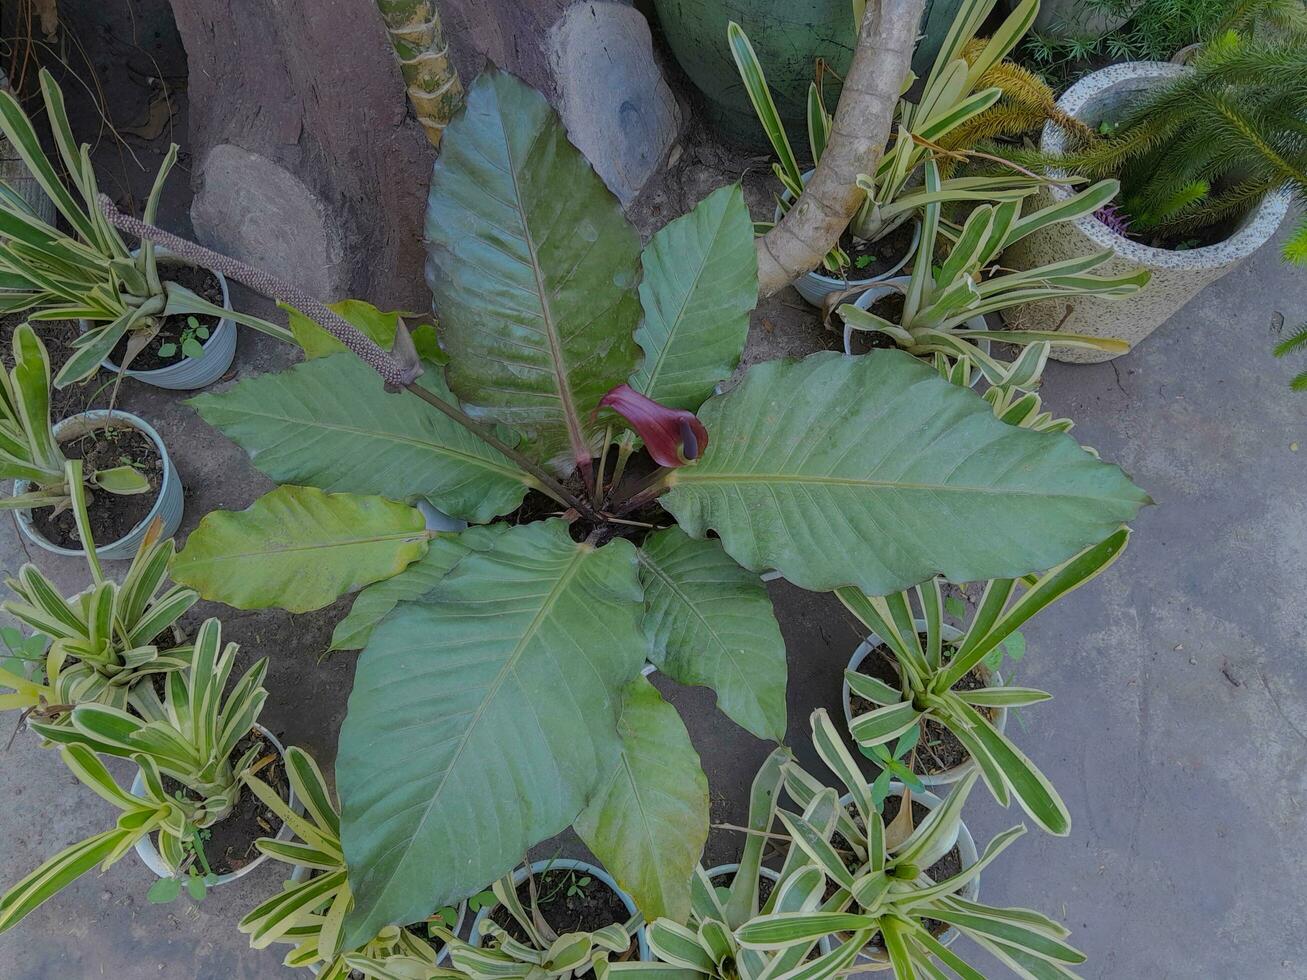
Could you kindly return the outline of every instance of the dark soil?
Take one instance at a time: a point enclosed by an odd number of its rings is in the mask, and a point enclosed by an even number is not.
[[[1148,231],[1136,234],[1127,231],[1127,236],[1149,247],[1175,251],[1182,251],[1205,247],[1223,242],[1231,236],[1242,216],[1240,216],[1179,234],[1162,231]]]
[[[80,332],[76,321],[69,320],[33,321],[32,325],[45,347],[50,359],[52,381],[74,352],[72,344]],[[51,389],[51,419],[55,422],[86,409],[91,394],[90,381],[79,385],[72,385],[63,389]],[[13,368],[12,338],[17,327],[27,320],[27,312],[0,315],[0,362],[6,371]]]
[[[592,932],[614,923],[625,923],[630,913],[617,893],[593,876],[583,888],[580,883],[586,876],[584,872],[559,869],[551,869],[534,876],[537,906],[545,922],[559,935],[571,932]],[[505,929],[514,940],[530,944],[530,939],[503,906],[496,906],[489,913],[491,920]],[[530,878],[526,878],[516,887],[517,896],[529,915],[531,908]],[[627,951],[615,959],[638,959],[638,946],[634,937]]]
[[[853,355],[862,354],[874,349],[894,349],[898,346],[894,340],[886,334],[876,331],[853,330],[851,335],[850,350]],[[905,296],[897,290],[893,290],[872,303],[869,312],[896,325],[900,322],[905,301]]]
[[[569,532],[574,541],[586,541],[598,529],[593,543],[600,546],[615,538],[625,538],[638,546],[649,533],[658,528],[669,526],[673,521],[654,499],[628,512],[616,515],[621,503],[640,488],[645,478],[657,468],[645,453],[639,451],[630,457],[619,488],[609,490],[608,511],[627,523],[596,523],[566,508],[543,493],[532,489],[527,493],[518,509],[506,517],[507,522],[516,526],[559,516],[570,521]],[[580,499],[590,501],[579,471],[560,483]],[[605,483],[610,484],[616,457],[616,448],[610,447],[605,467]],[[592,465],[598,467],[597,459]]]
[[[767,877],[759,875],[758,902],[760,907],[767,901],[775,887],[775,882]],[[729,888],[734,881],[735,872],[715,875],[710,880],[715,887],[724,888]]]
[[[187,358],[181,349],[181,340],[189,315],[175,314],[165,318],[157,334],[131,362],[128,369],[138,371],[153,370],[177,363]],[[189,289],[203,299],[217,306],[223,306],[221,286],[217,276],[207,269],[182,265],[160,265],[161,277]],[[109,359],[121,366],[129,337],[124,337],[114,349]],[[221,319],[211,315],[194,315],[197,323],[213,331]],[[176,345],[175,351],[167,357],[159,356],[158,349],[168,341]]]
[[[914,771],[926,775],[936,775],[962,764],[970,755],[950,730],[929,717],[922,724],[922,736],[915,749]],[[901,683],[898,674],[890,662],[894,656],[887,645],[881,644],[872,651],[857,668],[857,672],[882,681],[897,689]],[[987,682],[981,667],[976,667],[953,686],[952,690],[975,690],[985,687]],[[874,709],[876,705],[850,691],[851,710],[855,716]],[[978,708],[992,721],[995,717],[994,709]]]
[[[853,281],[869,279],[888,272],[901,262],[911,247],[915,229],[914,221],[909,220],[875,241],[865,242],[855,239],[847,230],[841,238],[840,247],[850,256],[850,266],[844,271],[848,280]]]
[[[254,842],[261,837],[274,837],[281,827],[281,820],[249,791],[242,791],[229,815],[207,830],[209,835],[204,841],[204,852],[214,874],[224,874],[237,871],[260,856]],[[237,760],[253,747],[260,746],[262,750],[256,758],[256,763],[266,756],[272,756],[272,761],[258,770],[257,776],[274,789],[283,800],[289,800],[289,785],[281,757],[262,733],[255,729],[240,740],[232,754],[233,760]],[[181,784],[165,776],[163,780],[165,791],[170,794],[179,792],[193,798],[194,794]]]
[[[143,473],[149,481],[151,489],[146,494],[118,495],[88,488],[88,512],[92,536],[98,546],[104,546],[123,538],[146,517],[158,498],[163,479],[163,461],[150,437],[123,422],[97,429],[90,433],[61,442],[61,448],[66,458],[83,460],[86,473],[130,463]],[[51,508],[40,508],[32,511],[34,529],[55,545],[71,549],[82,549],[72,510],[67,508],[55,516]]]

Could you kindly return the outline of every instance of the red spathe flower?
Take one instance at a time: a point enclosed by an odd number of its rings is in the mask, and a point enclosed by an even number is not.
[[[640,436],[653,459],[664,467],[679,467],[700,457],[707,446],[709,437],[706,429],[697,417],[690,411],[666,407],[636,391],[626,384],[620,384],[604,395],[599,404],[613,409],[626,419]]]

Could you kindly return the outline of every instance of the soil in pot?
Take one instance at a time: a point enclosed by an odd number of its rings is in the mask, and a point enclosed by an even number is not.
[[[183,336],[188,326],[189,314],[174,314],[165,317],[156,336],[136,356],[128,367],[135,371],[153,370],[173,365],[188,357],[182,349]],[[162,278],[191,290],[201,298],[220,308],[223,304],[222,288],[218,277],[208,269],[179,265],[161,265]],[[207,328],[210,333],[214,331],[222,318],[206,314],[192,315],[199,326]],[[113,350],[109,360],[121,366],[129,337],[124,337]],[[167,344],[172,344],[169,355],[160,355],[159,350]]]
[[[759,880],[758,901],[760,907],[767,901],[775,887],[775,883],[770,878],[760,875]],[[713,875],[710,880],[715,887],[724,888],[729,888],[733,883],[735,876],[734,872]]]
[[[875,349],[895,349],[898,345],[889,335],[877,331],[855,330],[851,332],[850,350],[853,355],[863,354]],[[905,295],[896,289],[890,291],[873,302],[868,312],[897,325],[901,320],[905,301]]]
[[[558,935],[573,932],[592,932],[614,923],[625,923],[630,915],[620,896],[603,882],[581,870],[554,868],[534,875],[536,903],[542,917]],[[496,905],[489,913],[491,920],[505,929],[514,940],[530,944],[530,939],[503,906]],[[517,885],[517,897],[530,915],[531,905],[530,876]],[[633,937],[626,952],[614,958],[618,960],[638,960],[638,944]]]
[[[840,246],[850,258],[850,264],[843,274],[850,281],[869,279],[887,273],[899,265],[912,246],[915,229],[914,222],[908,220],[880,238],[873,241],[856,240],[847,229],[840,238]],[[819,268],[818,273],[832,275]]]
[[[31,325],[45,346],[51,362],[51,374],[52,380],[74,353],[73,343],[80,334],[78,322],[71,320],[33,321]],[[51,418],[56,420],[84,411],[94,390],[87,383],[51,390]],[[12,338],[17,327],[28,320],[27,311],[0,315],[0,362],[6,371],[13,369]]]
[[[949,728],[928,717],[922,724],[922,735],[915,749],[915,772],[926,775],[938,775],[966,762],[971,756]],[[894,655],[887,645],[882,644],[874,648],[858,667],[857,672],[882,681],[897,690],[900,686],[900,679],[897,672],[891,665]],[[979,667],[972,670],[953,686],[953,690],[977,690],[987,685]],[[854,716],[873,710],[878,707],[850,690],[850,707]],[[992,722],[997,714],[992,708],[979,708]]]
[[[281,828],[281,820],[251,792],[243,789],[230,813],[223,819],[201,833],[206,857],[213,872],[220,875],[238,871],[261,856],[254,842],[261,837],[274,837]],[[257,776],[271,787],[285,801],[289,801],[289,785],[283,761],[273,744],[258,729],[254,729],[237,743],[232,759],[238,759],[252,748],[260,747],[255,764],[271,755],[271,761],[257,769]],[[166,776],[163,780],[164,790],[170,794],[180,793],[193,799],[196,795],[180,783]]]
[[[85,473],[131,464],[146,477],[150,484],[149,492],[132,495],[120,495],[89,489],[88,494],[88,512],[92,536],[99,547],[123,538],[147,516],[157,500],[163,480],[163,462],[155,443],[144,433],[124,423],[107,425],[61,442],[60,447],[66,458],[83,460]],[[54,515],[52,508],[39,508],[31,512],[34,529],[54,545],[70,549],[82,549],[71,508]]]

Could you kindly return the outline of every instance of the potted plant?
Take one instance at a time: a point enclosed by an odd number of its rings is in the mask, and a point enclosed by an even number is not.
[[[397,959],[414,961],[434,969],[444,956],[431,943],[431,926],[438,923],[456,933],[461,929],[467,905],[437,910],[429,919],[403,927],[388,925],[368,942],[353,950],[341,950],[341,927],[352,900],[347,869],[339,837],[339,808],[315,760],[304,750],[291,745],[284,757],[293,797],[305,810],[298,814],[276,790],[257,775],[247,772],[243,778],[248,789],[293,832],[289,839],[262,837],[255,843],[260,852],[293,868],[292,876],[283,889],[254,908],[239,922],[239,930],[249,935],[251,948],[262,949],[276,942],[293,946],[282,962],[290,968],[307,968],[322,980],[348,980],[354,966],[346,960],[347,955],[368,959],[373,968],[362,970],[365,980],[382,977],[379,967]]]
[[[956,781],[978,768],[997,801],[1005,807],[1012,797],[1042,829],[1061,836],[1069,832],[1071,816],[1049,781],[1004,734],[1000,709],[1033,704],[1050,698],[1045,692],[1000,685],[986,661],[1015,630],[1042,608],[1100,574],[1124,551],[1130,532],[1123,528],[1061,565],[1029,581],[1017,600],[1017,580],[989,581],[971,624],[952,642],[945,637],[938,579],[910,591],[874,598],[851,589],[837,590],[837,597],[874,633],[870,642],[883,643],[894,657],[897,686],[852,663],[845,673],[847,711],[851,736],[862,746],[884,745],[917,725],[928,724],[936,734],[949,738],[949,757],[932,765],[919,753],[917,769],[937,783]],[[913,592],[922,613],[922,629],[918,630],[912,611]],[[852,694],[864,700],[869,710],[854,710],[849,699]]]
[[[1041,343],[1056,338],[1058,342],[1109,350],[1125,349],[1123,342],[1096,335],[1078,335],[1053,330],[1057,323],[1045,323],[1042,329],[991,331],[984,316],[1033,299],[1090,295],[1116,300],[1135,294],[1150,277],[1146,270],[1111,278],[1087,274],[1107,262],[1111,253],[1101,252],[1020,272],[1004,272],[999,264],[1005,250],[1049,225],[1068,222],[1104,206],[1117,193],[1116,181],[1104,180],[1063,201],[1022,216],[1020,200],[974,207],[947,253],[937,263],[936,246],[940,239],[940,205],[934,202],[925,208],[922,236],[911,275],[867,290],[852,303],[840,306],[837,311],[844,323],[845,351],[851,355],[853,331],[869,331],[916,356],[969,356],[992,381],[1002,377],[1006,369],[988,353],[988,340],[1024,345]],[[932,160],[925,165],[927,189],[940,186],[937,165]]]
[[[83,784],[122,811],[114,828],[95,835],[55,855],[0,897],[0,932],[7,929],[97,864],[104,871],[132,849],[160,878],[148,893],[152,903],[176,899],[183,887],[198,902],[210,888],[243,876],[263,859],[240,865],[226,851],[218,829],[233,823],[246,838],[232,846],[251,846],[261,810],[241,794],[241,776],[255,766],[269,773],[283,769],[281,745],[256,719],[267,693],[261,686],[267,660],[261,660],[242,676],[224,702],[221,696],[237,654],[235,643],[221,650],[221,626],[212,618],[199,628],[190,668],[168,673],[161,715],[147,721],[109,705],[83,704],[74,709],[67,724],[35,723],[33,728],[59,747],[64,762]],[[96,754],[132,759],[137,771],[130,791],[123,791]]]
[[[632,898],[620,889],[607,873],[591,863],[572,859],[555,858],[532,863],[495,882],[492,891],[497,902],[483,906],[472,921],[470,943],[458,939],[450,929],[436,929],[448,943],[450,960],[456,968],[482,980],[511,974],[515,964],[533,973],[563,980],[589,971],[596,956],[610,956],[625,960],[650,958],[643,922]]]
[[[823,260],[823,271],[813,271],[793,283],[803,298],[821,308],[829,295],[867,287],[894,276],[919,248],[921,210],[929,203],[1015,200],[1031,192],[1040,181],[1027,172],[1013,169],[1007,175],[948,178],[934,187],[922,186],[921,167],[936,156],[949,135],[986,112],[1002,97],[1002,90],[992,84],[982,88],[988,72],[1006,56],[1028,26],[1039,0],[1024,0],[980,48],[972,42],[995,0],[971,0],[960,7],[917,101],[900,100],[896,137],[879,161],[875,172],[857,177],[865,197],[844,238]],[[784,189],[773,220],[777,220],[800,197],[809,174],[802,173],[773,102],[763,70],[741,26],[729,24],[729,41],[741,78],[778,159],[773,168]],[[820,161],[832,121],[815,83],[808,92],[808,141],[813,160]]]
[[[284,750],[274,735],[256,721],[268,694],[262,685],[268,661],[260,659],[241,675],[224,698],[239,648],[234,643],[222,646],[220,621],[210,618],[197,631],[189,667],[164,674],[164,692],[157,709],[140,716],[103,704],[81,704],[71,712],[67,724],[33,723],[33,730],[58,745],[82,745],[99,754],[131,759],[139,767],[130,790],[134,796],[163,794],[189,820],[185,834],[160,831],[156,844],[146,835],[133,842],[137,855],[161,880],[153,897],[162,901],[176,895],[183,884],[191,891],[204,891],[193,883],[198,877],[206,887],[237,881],[266,860],[266,853],[249,859],[261,834],[259,821],[270,824],[277,819],[254,795],[242,792],[246,775],[257,770],[286,793],[289,807],[299,808],[285,775]],[[287,837],[291,829],[283,825],[276,836]],[[168,781],[156,784],[156,772]]]
[[[903,589],[942,570],[960,580],[1024,574],[1059,563],[1129,519],[1146,498],[1121,475],[1061,434],[1022,430],[995,418],[992,406],[901,351],[754,364],[730,392],[711,396],[742,352],[757,261],[739,190],[729,187],[655,235],[644,252],[615,200],[575,149],[541,95],[495,70],[469,85],[466,109],[447,129],[429,195],[429,265],[446,365],[422,361],[404,329],[383,344],[291,286],[106,208],[115,225],[276,293],[349,347],[194,400],[199,413],[241,444],[280,485],[245,511],[208,514],[172,562],[175,579],[238,608],[314,609],[376,584],[355,682],[337,756],[342,846],[354,877],[345,944],[363,943],[387,923],[414,921],[509,872],[523,852],[570,824],[647,917],[684,919],[708,824],[707,778],[676,710],[639,674],[668,606],[688,629],[667,632],[661,674],[714,688],[727,715],[766,739],[784,735],[784,648],[773,637],[757,573],[774,568],[799,586],[822,591],[853,584],[874,595]],[[428,531],[415,497],[476,525],[459,534]],[[615,482],[609,461],[624,429],[635,430],[644,448]],[[693,657],[713,628],[731,635],[711,658]],[[662,815],[635,828],[626,817],[635,808]],[[987,461],[1012,453],[1024,464],[995,471]],[[505,153],[504,133],[514,148],[549,147],[548,154]],[[505,221],[521,247],[502,249]],[[841,520],[813,521],[814,507]],[[903,431],[927,433],[905,447]]]
[[[5,312],[30,310],[32,321],[81,320],[85,331],[55,381],[58,388],[91,377],[101,364],[158,387],[180,389],[205,387],[226,372],[234,356],[237,322],[287,341],[292,338],[286,328],[231,309],[223,276],[159,251],[147,240],[138,251],[129,251],[118,232],[102,218],[97,201],[98,189],[87,146],[75,144],[59,87],[44,69],[39,83],[58,155],[74,189],[66,189],[55,166],[42,149],[34,127],[12,94],[0,92],[0,129],[70,228],[69,235],[34,215],[18,198],[0,194],[0,271],[5,274],[0,296]],[[177,146],[173,146],[163,160],[144,209],[147,222],[155,219],[165,179],[176,160]]]
[[[0,499],[0,509],[15,509],[19,529],[28,540],[48,551],[68,556],[86,554],[85,540],[105,541],[94,549],[99,559],[128,559],[138,550],[154,521],[161,521],[163,538],[175,533],[183,513],[182,485],[160,436],[146,422],[127,412],[96,410],[80,413],[51,426],[50,362],[44,346],[29,324],[20,324],[13,334],[14,367],[9,373],[0,368],[0,478],[14,479],[14,494]],[[85,496],[86,517],[85,538],[75,518],[74,497]]]
[[[820,940],[829,955],[854,943],[850,964],[856,970],[893,969],[897,977],[933,975],[935,958],[962,976],[980,976],[948,947],[953,931],[961,932],[1023,976],[1064,976],[1086,957],[1065,943],[1066,928],[1034,911],[990,906],[979,902],[978,874],[1026,830],[1018,825],[996,836],[978,857],[960,816],[977,774],[968,775],[944,801],[893,785],[880,810],[874,803],[872,791],[823,708],[811,716],[814,745],[823,762],[834,772],[848,794],[836,801],[836,792],[792,763],[786,767],[786,790],[804,809],[802,814],[778,812],[794,843],[819,868],[833,890],[817,910],[761,917],[741,927],[736,937],[744,947],[771,950]]]
[[[153,522],[120,583],[106,577],[94,549],[86,552],[92,585],[80,594],[65,600],[57,587],[32,563],[25,564],[7,583],[15,597],[4,602],[0,609],[44,636],[48,642],[36,664],[38,672],[21,691],[15,677],[0,680],[25,696],[14,704],[48,722],[65,721],[76,705],[93,702],[131,711],[144,718],[158,717],[163,709],[153,682],[190,665],[190,649],[180,644],[176,622],[198,599],[197,592],[179,585],[164,590],[168,564],[175,551],[172,539],[162,538],[160,522]],[[72,505],[82,534],[91,541],[83,499],[77,494]]]
[[[1058,104],[1087,124],[1111,130],[1098,144],[1073,152],[1060,133],[1046,128],[1039,146],[1056,176],[1063,173],[1112,174],[1120,178],[1123,190],[1117,209],[1086,214],[1031,235],[1005,255],[1004,262],[1020,270],[1108,251],[1111,257],[1103,269],[1114,276],[1151,271],[1150,283],[1132,303],[1109,307],[1093,296],[1028,303],[1009,309],[1004,317],[1013,328],[1058,326],[1074,333],[1119,337],[1134,347],[1207,285],[1224,275],[1268,242],[1283,221],[1293,193],[1303,194],[1300,177],[1307,162],[1298,133],[1298,120],[1306,104],[1293,80],[1307,69],[1301,49],[1284,49],[1231,38],[1208,44],[1192,66],[1138,61],[1114,65],[1088,75],[1064,94]],[[1055,358],[1072,361],[1100,361],[1114,355],[1108,349],[1067,349],[1054,347]],[[1307,254],[1307,230],[1302,226],[1286,245],[1286,259],[1302,261]],[[1054,202],[1066,201],[1065,190],[1051,184],[1044,192]]]
[[[740,977],[785,975],[802,964],[825,975],[849,964],[860,945],[811,961],[820,940],[772,951],[744,948],[736,938],[741,927],[761,917],[816,910],[822,903],[825,877],[800,848],[789,846],[780,871],[760,865],[764,842],[777,839],[772,831],[786,767],[793,759],[789,750],[782,747],[772,751],[755,776],[750,792],[748,824],[740,863],[695,871],[691,912],[686,923],[659,917],[647,927],[653,962],[602,962],[595,967],[599,980],[607,980],[607,974],[665,974],[669,967],[714,980],[736,980]]]

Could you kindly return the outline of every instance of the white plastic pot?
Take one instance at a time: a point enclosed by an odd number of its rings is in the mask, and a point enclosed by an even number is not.
[[[893,267],[878,275],[861,279],[836,278],[817,271],[809,272],[792,283],[806,302],[820,309],[826,297],[832,293],[857,288],[865,288],[892,278],[900,272],[916,252],[920,237],[921,225],[918,218],[909,218],[913,225],[914,230],[911,243],[904,255]],[[779,204],[775,210],[773,220],[779,222],[784,214]],[[787,203],[794,200],[788,190],[781,197]],[[802,176],[805,185],[814,171],[809,171]]]
[[[137,841],[135,851],[145,865],[160,878],[173,877],[174,871],[164,861],[148,834]],[[232,882],[248,874],[267,860],[269,856],[261,853],[253,860],[236,871],[217,876],[215,882],[209,887],[214,887]],[[255,723],[254,727],[270,742],[284,762],[285,750],[277,738],[262,725]],[[130,788],[133,795],[144,794],[144,781],[139,769]],[[288,803],[294,812],[303,813],[303,807],[296,798],[292,788],[288,788]],[[293,831],[284,823],[275,836],[279,840],[290,840]]]
[[[173,364],[150,370],[128,369],[124,375],[155,387],[173,390],[192,390],[205,387],[219,379],[233,363],[237,340],[237,327],[229,318],[223,318],[210,331],[209,337],[202,342],[203,356],[196,358],[187,356]],[[227,281],[221,273],[213,271],[220,284],[223,308],[231,310]],[[160,266],[184,264],[161,250],[155,250]],[[109,357],[101,363],[109,371],[117,373],[119,369]]]
[[[738,873],[740,867],[739,863],[730,863],[716,866],[706,871],[706,875],[710,881],[715,877],[721,875],[733,875]],[[759,866],[759,877],[767,879],[775,884],[779,883],[779,872],[765,866]]]
[[[868,945],[858,955],[854,965],[856,971],[881,971],[892,968],[883,950]],[[973,837],[963,821],[959,826],[956,844],[958,848],[962,870],[978,862],[978,855]],[[964,885],[958,893],[964,898],[973,902],[979,899],[980,879],[979,874]],[[910,799],[932,810],[941,804],[941,798],[927,792],[913,792]],[[956,928],[950,927],[936,938],[942,945],[950,945],[958,936]],[[822,953],[830,953],[836,948],[835,938],[829,935],[819,940]],[[890,786],[888,796],[902,797],[905,788],[901,783],[893,782]],[[846,794],[840,801],[841,806],[847,807],[852,804],[852,795]]]
[[[1003,265],[1020,271],[1109,249],[1113,256],[1092,274],[1117,277],[1147,269],[1153,277],[1143,289],[1126,299],[1114,300],[1091,296],[1044,300],[1011,308],[1001,314],[1012,329],[1056,329],[1139,344],[1201,290],[1243,262],[1272,238],[1288,210],[1290,197],[1281,190],[1265,196],[1224,241],[1186,251],[1150,247],[1116,233],[1091,215],[1046,226],[1003,252]],[[1193,69],[1165,62],[1130,62],[1111,66],[1084,77],[1058,100],[1059,107],[1092,127],[1150,92]],[[1051,356],[1060,361],[1085,363],[1105,361],[1119,355],[1097,350],[1053,346]],[[1041,133],[1040,150],[1057,156],[1066,149],[1067,133],[1049,122]],[[1036,194],[1030,210],[1067,200],[1073,189],[1048,184]]]
[[[178,474],[158,433],[140,418],[122,411],[93,410],[72,416],[57,423],[53,429],[56,438],[71,437],[112,424],[132,427],[148,436],[159,452],[163,469],[160,489],[154,505],[144,518],[127,534],[116,541],[96,544],[96,555],[103,560],[132,559],[155,517],[163,520],[163,537],[171,537],[179,527],[183,514],[183,488]],[[70,549],[54,545],[34,528],[30,509],[15,511],[20,532],[32,543],[49,552],[65,556],[80,556],[85,554],[84,549]],[[15,481],[14,495],[27,491],[29,484],[25,481]]]
[[[854,300],[853,305],[861,310],[869,310],[874,303],[890,293],[900,291],[896,286],[907,289],[911,277],[902,276],[889,278],[882,283],[870,287]],[[983,315],[978,315],[968,319],[965,323],[967,330],[984,330],[989,328]],[[986,338],[975,343],[977,347],[987,355],[990,351],[990,341]],[[974,388],[984,376],[978,369],[972,372],[971,386]],[[852,328],[845,326],[845,351],[848,352]]]
[[[975,760],[969,757],[966,761],[944,772],[931,775],[917,774],[924,785],[948,785],[959,781],[976,767]],[[872,652],[884,642],[878,634],[872,633],[855,649],[846,668],[855,671]],[[847,679],[842,682],[842,701],[846,726],[851,727],[852,719],[851,692]],[[995,708],[992,720],[995,729],[1000,733],[1004,732],[1008,714],[1007,707]],[[954,641],[961,637],[961,632],[948,624],[941,624],[941,630],[944,641]],[[1000,686],[1004,683],[998,671],[992,671],[982,664],[980,669],[987,675],[987,685]],[[926,630],[925,620],[917,619],[915,624],[919,632]],[[894,663],[894,669],[898,671],[898,665]]]
[[[605,871],[588,862],[565,858],[555,858],[551,860],[542,860],[531,863],[530,870],[533,875],[538,875],[546,871],[554,870],[575,871],[596,879],[614,891],[619,897],[631,916],[638,914],[634,901]],[[497,905],[480,909],[473,920],[469,935],[469,942],[480,947],[482,939],[480,928],[483,921]],[[641,925],[636,934],[640,959],[646,961],[653,959],[646,938],[645,926]],[[519,884],[526,878],[527,868],[518,867],[513,874],[514,886]]]

